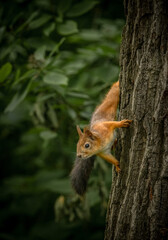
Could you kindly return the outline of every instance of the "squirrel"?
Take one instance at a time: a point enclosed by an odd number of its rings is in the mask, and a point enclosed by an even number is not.
[[[76,192],[80,195],[84,195],[86,191],[87,185],[88,180],[94,164],[94,160],[93,156],[97,155],[115,166],[117,173],[121,172],[120,171],[119,162],[111,153],[111,149],[114,144],[116,140],[116,136],[115,129],[123,127],[129,127],[132,121],[132,120],[125,119],[121,121],[115,121],[115,117],[119,101],[120,88],[119,87],[119,81],[115,82],[111,88],[100,105],[96,107],[95,111],[93,112],[89,126],[84,128],[83,133],[79,126],[77,126],[77,131],[79,136],[79,140],[77,144],[77,153],[75,162],[72,170],[70,175],[72,186]]]

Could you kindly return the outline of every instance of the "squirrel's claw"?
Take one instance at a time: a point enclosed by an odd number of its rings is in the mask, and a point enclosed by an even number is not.
[[[121,121],[121,126],[124,127],[129,127],[132,121],[132,120],[125,119]]]
[[[116,172],[119,174],[121,170],[119,166],[116,166]]]

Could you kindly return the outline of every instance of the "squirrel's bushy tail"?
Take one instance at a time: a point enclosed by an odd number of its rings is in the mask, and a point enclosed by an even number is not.
[[[70,177],[72,186],[77,193],[78,194],[82,196],[86,191],[88,180],[91,172],[94,165],[95,156],[93,156],[87,159],[76,158],[73,168],[70,174]]]

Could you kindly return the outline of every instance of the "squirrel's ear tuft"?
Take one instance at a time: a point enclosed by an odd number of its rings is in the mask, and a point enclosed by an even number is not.
[[[76,127],[79,137],[83,135],[83,134],[79,126],[77,125]]]

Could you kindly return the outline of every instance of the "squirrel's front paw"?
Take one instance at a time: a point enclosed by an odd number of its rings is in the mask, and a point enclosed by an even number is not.
[[[132,120],[125,119],[121,121],[121,127],[129,127],[132,121]]]
[[[120,173],[121,170],[119,166],[116,166],[116,172],[119,173]]]

